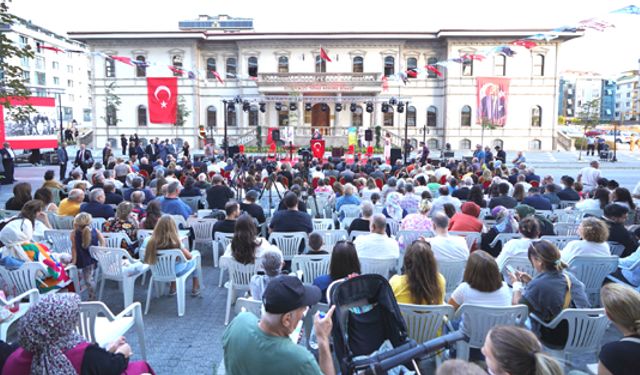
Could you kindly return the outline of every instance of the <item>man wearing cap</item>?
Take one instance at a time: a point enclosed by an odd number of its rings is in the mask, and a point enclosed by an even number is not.
[[[325,316],[321,318],[318,312],[314,318],[314,327],[318,341],[319,361],[317,362],[312,354],[303,347],[292,341],[289,336],[296,328],[308,310],[308,306],[318,303],[321,296],[320,289],[315,286],[304,285],[296,276],[278,276],[269,282],[263,294],[262,300],[264,309],[260,320],[250,312],[241,312],[229,325],[223,335],[224,362],[226,374],[335,374],[329,340],[332,328],[332,317],[335,307],[331,307]]]

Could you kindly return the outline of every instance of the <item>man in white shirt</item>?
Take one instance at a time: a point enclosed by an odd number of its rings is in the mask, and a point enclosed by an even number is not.
[[[438,198],[434,199],[432,203],[432,207],[431,211],[432,215],[433,215],[443,210],[444,204],[449,203],[453,205],[456,209],[456,211],[460,211],[461,201],[457,198],[453,197],[449,195],[449,189],[447,185],[441,186],[438,190],[439,194]]]
[[[91,183],[85,180],[82,180],[82,170],[78,168],[76,168],[71,174],[71,178],[72,178],[67,185],[67,187],[69,191],[75,188],[76,184],[80,183],[85,185],[85,190],[87,191],[92,187]]]
[[[434,171],[435,175],[438,182],[440,182],[442,177],[444,176],[448,176],[447,177],[451,175],[451,171],[447,168],[445,162],[443,162],[439,165],[441,166]]]
[[[466,260],[469,256],[469,250],[465,238],[458,236],[451,236],[448,231],[449,223],[449,218],[442,212],[438,212],[432,219],[433,226],[435,231],[435,237],[425,239],[430,243],[435,259],[438,261],[442,260],[447,261]]]
[[[359,258],[374,259],[381,259],[398,258],[400,253],[397,241],[387,236],[386,231],[386,225],[387,225],[385,216],[381,214],[377,214],[372,217],[370,226],[371,234],[358,236],[355,240],[354,243]]]
[[[585,192],[589,192],[594,189],[597,185],[597,181],[601,178],[601,172],[599,169],[599,162],[596,160],[592,160],[589,167],[585,167],[578,172],[577,180],[583,184],[584,190]]]

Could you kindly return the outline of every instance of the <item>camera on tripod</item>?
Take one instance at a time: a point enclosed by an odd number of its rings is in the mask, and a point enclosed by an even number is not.
[[[303,162],[307,163],[311,161],[313,157],[312,153],[308,147],[304,148],[300,148],[298,151],[298,155],[302,157]]]
[[[270,161],[265,164],[264,165],[264,166],[270,176],[277,168],[277,162],[273,161]]]

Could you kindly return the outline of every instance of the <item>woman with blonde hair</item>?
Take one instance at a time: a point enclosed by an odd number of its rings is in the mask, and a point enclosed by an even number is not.
[[[157,223],[151,236],[146,238],[141,248],[141,252],[144,251],[144,263],[152,265],[157,262],[158,252],[164,250],[179,249],[187,260],[187,262],[178,262],[175,266],[175,271],[177,276],[183,275],[197,265],[200,254],[197,250],[191,251],[183,247],[176,223],[170,215],[163,215]],[[198,278],[194,274],[193,279],[192,296],[199,296],[201,291]],[[176,295],[176,287],[175,282],[172,282],[170,288],[170,295]]]
[[[73,219],[73,224],[74,228],[70,236],[71,242],[72,264],[76,265],[79,271],[80,284],[81,288],[86,288],[90,301],[95,299],[95,292],[93,276],[94,269],[97,262],[90,254],[89,249],[92,246],[104,246],[105,242],[104,238],[100,231],[91,227],[92,216],[88,213],[80,213]],[[82,290],[77,292],[81,294]]]
[[[602,348],[599,355],[598,374],[603,375],[635,374],[640,364],[640,293],[626,285],[610,283],[604,286],[601,291],[601,300],[606,314],[609,319],[624,336],[621,340],[605,344]]]
[[[428,215],[431,208],[431,201],[424,199],[419,204],[417,213],[408,214],[402,221],[400,227],[401,230],[408,230],[429,231],[433,231],[433,226],[431,221]]]
[[[404,275],[394,275],[389,281],[395,296],[399,303],[434,305],[438,305],[443,303],[445,294],[446,281],[442,274],[438,272],[438,266],[429,243],[422,240],[417,240],[407,247],[404,257]]]
[[[552,357],[542,352],[542,346],[533,333],[525,329],[513,326],[498,326],[491,329],[486,338],[484,345],[481,350],[484,356],[489,373],[495,375],[561,375],[564,373],[561,365]]]

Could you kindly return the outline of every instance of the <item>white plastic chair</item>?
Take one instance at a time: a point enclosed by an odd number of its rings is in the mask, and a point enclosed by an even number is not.
[[[181,200],[190,207],[193,213],[195,213],[198,211],[200,200],[201,202],[202,197],[197,196],[195,197],[180,197],[180,201]]]
[[[481,233],[477,232],[455,231],[451,232],[448,233],[451,235],[455,235],[459,236],[464,237],[467,243],[469,250],[471,250],[475,243],[479,247],[481,239]]]
[[[44,266],[37,262],[25,262],[21,267],[16,270],[9,271],[3,267],[0,267],[0,276],[5,282],[9,289],[21,294],[27,292],[32,289],[38,290],[39,280],[46,278],[46,270]],[[65,268],[70,279],[69,282],[61,284],[60,288],[51,290],[45,294],[54,293],[64,288],[73,283],[76,291],[80,290],[78,278],[77,267],[74,265],[70,265]]]
[[[348,236],[348,232],[344,229],[331,229],[329,230],[316,230],[314,231],[322,236],[323,240],[324,248],[327,252],[331,253],[333,248],[338,241],[343,240],[347,240]]]
[[[614,241],[608,241],[609,246],[611,255],[615,255],[616,256],[621,257],[626,247],[622,244]]]
[[[305,248],[308,243],[308,234],[305,232],[272,232],[269,238],[269,242],[276,245],[283,253],[283,258],[286,262],[292,260],[294,256],[298,255],[300,246],[303,245]]]
[[[390,235],[391,237],[396,238],[398,233],[400,229],[400,222],[397,221],[392,219],[388,219],[387,222],[388,227],[389,225]]]
[[[201,289],[203,286],[202,281],[201,260],[199,252],[195,251],[191,252],[192,258],[196,263],[196,267],[192,268],[180,276],[176,276],[175,268],[177,261],[188,262],[180,249],[172,249],[159,251],[156,259],[156,263],[150,266],[152,275],[149,282],[145,311],[145,315],[147,314],[150,306],[151,294],[154,283],[159,282],[166,283],[175,281],[176,285],[178,312],[178,316],[184,316],[185,310],[186,279],[194,272],[196,272],[201,284]]]
[[[202,219],[211,214],[214,211],[211,209],[201,209],[197,210],[197,217],[198,219]]]
[[[361,272],[363,274],[378,274],[388,279],[392,270],[396,268],[398,260],[397,258],[380,259],[366,258],[360,258]]]
[[[556,215],[553,210],[536,210],[536,215],[539,215],[549,219]]]
[[[550,322],[547,323],[532,313],[530,317],[541,325],[549,329],[555,329],[561,321],[567,321],[568,329],[567,341],[562,349],[550,348],[543,344],[546,350],[553,356],[560,359],[565,363],[571,363],[570,359],[586,354],[591,354],[596,355],[600,351],[602,339],[609,325],[609,320],[605,314],[604,309],[570,309],[565,309]]]
[[[236,292],[246,292],[250,290],[250,281],[253,275],[256,274],[257,267],[255,263],[251,263],[244,265],[234,260],[231,260],[228,265],[229,277],[229,281],[227,284],[227,299],[226,306],[225,325],[228,325],[229,321],[232,303],[236,300]]]
[[[561,200],[559,204],[559,208],[562,209],[570,208],[575,206],[578,201],[575,201]]]
[[[528,309],[526,305],[518,305],[503,307],[488,306],[482,305],[463,304],[457,311],[455,315],[455,319],[463,318],[462,329],[469,338],[468,342],[464,340],[456,342],[456,358],[467,361],[469,357],[469,352],[470,348],[480,349],[484,344],[486,336],[491,328],[500,325],[509,325],[522,326],[527,319]]]
[[[102,231],[103,225],[106,221],[106,219],[98,217],[94,218],[92,218],[91,225],[91,227],[96,229],[100,231]]]
[[[53,229],[61,229],[72,230],[73,228],[73,221],[74,217],[72,216],[62,216],[51,213],[53,214],[49,215],[50,223],[53,227]]]
[[[577,232],[579,227],[579,223],[571,222],[559,222],[554,224],[554,230],[558,236],[573,236],[577,235]]]
[[[434,237],[434,233],[431,231],[409,230],[399,230],[396,235],[399,242],[401,241],[405,248],[406,247],[421,237],[429,238],[430,237]]]
[[[354,241],[357,237],[363,235],[367,235],[371,233],[370,231],[366,231],[352,230],[349,235],[350,241]]]
[[[205,246],[206,248],[211,247],[214,255],[214,266],[217,266],[216,247],[217,244],[213,238],[213,228],[217,221],[216,219],[197,219],[195,220],[190,220],[190,224],[193,231],[194,237],[193,244],[193,248],[202,251],[206,250],[197,246],[201,244]]]
[[[71,255],[72,251],[72,245],[70,235],[71,237],[72,230],[44,230],[44,236],[45,240],[51,245],[51,251],[58,253],[67,254]]]
[[[236,300],[235,307],[235,314],[237,315],[244,310],[245,311],[253,313],[256,317],[260,318],[262,313],[262,301],[256,300],[249,298],[240,297]]]
[[[540,237],[540,240],[546,240],[554,244],[557,248],[561,250],[565,247],[568,242],[576,240],[580,240],[580,236],[563,236],[557,235],[559,236],[544,236]]]
[[[446,281],[445,300],[446,302],[451,294],[463,280],[464,272],[466,266],[467,260],[458,260],[452,261],[438,260],[438,271],[442,274]]]
[[[124,241],[128,247],[133,244],[129,236],[124,232],[103,232],[103,236],[105,240],[106,247],[113,248],[122,248],[122,241]]]
[[[453,319],[455,312],[453,306],[447,304],[439,305],[425,305],[403,304],[398,304],[402,315],[406,323],[408,336],[419,344],[434,339],[438,336],[446,321]]]
[[[333,225],[334,225],[333,219],[328,219],[324,218],[320,219],[314,219],[316,218],[312,219],[314,231],[323,230],[329,230],[333,229]]]
[[[98,297],[101,301],[106,280],[113,280],[122,283],[122,287],[124,296],[124,306],[130,306],[133,302],[134,288],[136,279],[140,276],[145,274],[150,269],[149,265],[141,262],[132,258],[126,250],[120,248],[91,246],[90,250],[91,256],[98,261],[98,266],[100,270],[100,285]],[[129,274],[122,262],[126,260],[129,264],[140,263],[139,267],[135,273]]]
[[[307,313],[303,319],[303,331],[305,335],[306,340],[305,340],[307,348],[310,348],[309,344],[309,340],[310,336],[313,326],[313,321],[315,314],[319,311],[325,313],[328,311],[330,306],[327,304],[320,302],[310,307]]]
[[[316,277],[327,274],[329,273],[330,255],[326,255],[297,255],[293,257],[291,264],[292,272],[302,271],[303,280],[304,284],[312,285]]]
[[[532,278],[536,276],[537,272],[527,257],[523,256],[515,256],[506,258],[504,263],[502,269],[500,270],[503,276],[503,280],[510,285],[510,278],[509,276],[508,265],[517,271],[524,272],[531,276]]]
[[[600,292],[603,282],[606,277],[617,269],[618,263],[618,256],[603,257],[583,256],[579,256],[570,260],[569,265],[569,271],[579,280],[585,285],[585,292],[588,296],[592,306],[600,306]]]
[[[220,250],[221,248],[223,253],[231,242],[233,238],[233,233],[216,232],[214,239],[215,239],[214,244],[213,253],[214,263],[214,267],[218,267],[219,265]],[[225,270],[226,269],[220,266],[219,283],[218,287],[222,287],[223,278]]]
[[[170,215],[174,220],[178,229],[183,229],[188,228],[188,223],[186,219],[181,215]]]
[[[618,267],[622,270],[630,271],[634,273],[637,272],[640,268],[640,259],[639,259],[629,266],[623,266],[619,265]],[[625,285],[629,285],[625,282],[612,275],[608,275],[607,278],[612,281],[621,284]],[[635,288],[639,293],[640,291],[640,286],[635,287]]]
[[[135,327],[141,352],[142,358],[146,360],[146,350],[143,319],[141,308],[141,304],[137,302],[127,306],[124,310],[115,316],[108,307],[102,302],[96,300],[91,302],[82,302],[80,305],[80,318],[76,327],[76,331],[88,341],[93,343],[97,343],[100,347],[105,348],[111,343],[115,341],[122,336],[132,328]]]
[[[499,233],[490,244],[492,247],[496,246],[498,242],[501,242],[502,246],[507,242],[512,239],[515,239],[522,238],[522,235],[518,233]]]
[[[29,308],[38,302],[40,295],[37,289],[31,289],[26,292],[20,294],[8,300],[0,297],[0,308],[4,308],[4,306],[12,306],[18,303],[18,310],[12,314],[12,316],[6,320],[0,322],[0,340],[6,342],[8,331],[12,324],[19,320],[23,316],[25,315]],[[29,303],[22,303],[21,301],[29,296]]]
[[[341,221],[341,228],[348,228],[352,221],[360,216],[361,211],[359,205],[351,204],[346,204],[341,206],[338,212],[338,216],[344,215]]]
[[[579,224],[579,222],[582,216],[582,212],[578,210],[572,209],[570,210],[559,210],[557,213],[558,217],[557,221],[558,223],[562,223]]]

